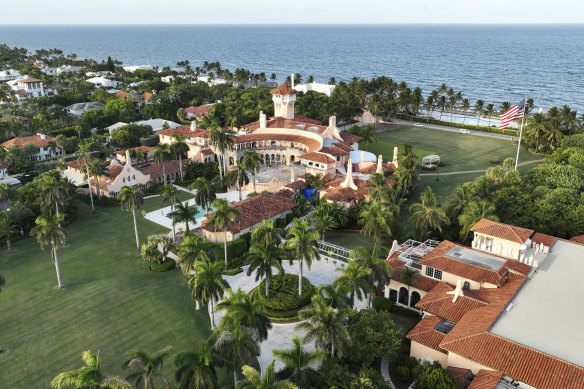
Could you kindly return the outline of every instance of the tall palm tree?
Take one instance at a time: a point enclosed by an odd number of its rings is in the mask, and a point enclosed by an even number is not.
[[[54,176],[50,175],[44,175],[40,184],[39,184],[41,204],[42,208],[52,215],[56,215],[59,214],[59,205],[63,206],[66,195],[66,189],[63,181],[60,180]],[[54,214],[51,208],[54,204]]]
[[[6,183],[2,183],[4,184],[0,184],[0,203],[8,204],[6,203],[9,201],[14,201],[18,199],[19,197],[19,192],[15,189],[7,185],[9,184]]]
[[[75,370],[67,371],[60,373],[52,380],[51,385],[53,388],[60,389],[70,387],[89,389],[103,388],[116,389],[132,389],[132,385],[128,382],[118,377],[104,375],[101,370],[101,363],[98,355],[89,350],[82,353],[82,359],[85,366]]]
[[[237,185],[237,186],[239,193],[239,201],[242,201],[242,186],[249,184],[249,178],[246,171],[246,167],[243,162],[236,161],[236,168],[232,171],[234,175],[234,180],[233,180]]]
[[[369,251],[363,248],[358,248],[351,251],[350,256],[353,261],[363,269],[367,269],[368,273],[366,277],[368,284],[369,293],[368,298],[368,307],[371,309],[372,295],[375,290],[383,288],[390,280],[393,272],[390,265],[385,259],[385,254],[387,250],[381,247],[377,247],[371,251]]]
[[[255,329],[248,327],[243,327],[231,321],[227,321],[225,326],[219,327],[216,337],[216,341],[213,349],[226,360],[232,366],[234,373],[234,381],[236,384],[239,380],[241,366],[249,363],[260,354],[259,339],[258,333]]]
[[[166,169],[165,162],[169,161],[171,157],[171,152],[169,144],[159,143],[155,147],[152,153],[153,158],[156,164],[162,164],[163,172],[163,182],[165,183],[167,182],[166,173]]]
[[[350,292],[351,307],[352,305],[353,307],[355,296],[361,301],[369,290],[369,286],[367,281],[371,270],[363,267],[354,261],[350,261],[347,267],[337,268],[336,271],[341,272],[341,275],[333,281],[333,285],[338,288],[343,287],[347,288]]]
[[[302,340],[295,334],[292,340],[292,348],[286,349],[273,350],[272,352],[275,357],[284,363],[284,368],[277,374],[289,379],[296,384],[302,387],[306,386],[306,371],[308,371],[312,365],[322,360],[326,357],[326,353],[321,350],[309,351],[304,351]]]
[[[195,300],[199,301],[203,304],[210,304],[210,311],[211,315],[210,319],[211,323],[211,329],[214,329],[214,306],[215,302],[222,298],[226,289],[229,288],[229,284],[224,279],[221,272],[224,270],[224,264],[220,262],[216,262],[214,263],[209,260],[205,260],[203,261],[197,261],[194,266],[195,274],[189,279],[188,284],[192,291],[192,295]]]
[[[418,229],[421,231],[435,230],[442,231],[442,224],[448,223],[448,218],[443,210],[437,206],[436,198],[430,186],[427,186],[421,196],[421,202],[412,204],[409,209],[412,220],[414,220]]]
[[[345,284],[340,283],[335,285],[321,285],[317,287],[317,293],[321,295],[326,303],[333,308],[340,309],[351,308],[353,304],[352,303],[352,299],[350,295],[351,289]],[[335,269],[338,270],[339,268]]]
[[[138,189],[134,186],[130,187],[125,185],[121,189],[117,197],[120,203],[122,210],[131,211],[133,215],[136,243],[138,252],[140,248],[139,240],[136,217],[136,209],[140,209],[144,202],[144,195],[142,191]]]
[[[540,144],[540,140],[543,139],[548,130],[547,131],[547,126],[545,116],[536,112],[531,118],[528,122],[526,130],[527,130],[527,134],[535,140],[535,152],[539,151]]]
[[[266,368],[263,377],[261,373],[254,368],[248,365],[244,365],[242,368],[242,372],[245,377],[245,379],[237,383],[236,388],[239,389],[298,389],[298,387],[291,382],[278,380],[275,371],[274,365],[275,361],[272,361]]]
[[[365,143],[366,147],[367,152],[369,149],[370,144],[377,142],[377,134],[374,129],[372,125],[366,125],[360,129],[359,134],[360,137],[364,139],[360,140]]]
[[[302,296],[303,264],[305,261],[309,270],[312,262],[312,260],[319,259],[317,250],[314,245],[320,237],[319,232],[309,227],[308,221],[304,220],[294,219],[292,227],[288,231],[287,239],[284,245],[285,248],[292,251],[292,256],[299,262],[299,286],[298,288],[299,296]]]
[[[476,128],[478,128],[479,123],[480,119],[484,112],[484,101],[479,99],[475,103],[473,110],[477,115],[477,119]]]
[[[381,203],[375,202],[366,206],[360,214],[360,222],[363,226],[361,232],[369,235],[373,235],[374,239],[374,248],[377,246],[383,234],[391,235],[391,224],[394,216],[389,207]]]
[[[447,216],[449,220],[455,222],[463,211],[467,208],[474,197],[475,196],[474,191],[475,191],[473,183],[469,182],[455,188],[453,197],[447,204]]]
[[[179,201],[177,197],[177,189],[172,185],[168,184],[164,184],[161,191],[160,196],[161,200],[160,205],[162,208],[167,202],[170,206],[171,214],[174,213],[174,207]],[[171,217],[172,230],[173,234],[173,241],[176,242],[175,219],[174,217]]]
[[[263,246],[274,245],[278,245],[281,241],[284,234],[284,229],[276,227],[274,220],[266,219],[263,220],[261,225],[254,228],[251,234],[251,240],[253,243],[257,243]]]
[[[2,273],[0,273],[0,292],[2,291],[2,287],[5,286],[6,282],[6,280]]]
[[[464,111],[463,125],[464,125],[467,114],[470,108],[470,102],[468,98],[463,98],[459,107],[459,108]]]
[[[323,201],[319,202],[316,206],[311,218],[314,224],[314,228],[321,234],[323,240],[325,240],[325,234],[327,230],[335,228],[339,225],[333,213],[333,209],[326,200],[323,199]]]
[[[205,389],[217,387],[217,376],[214,365],[214,360],[211,348],[207,343],[203,343],[198,350],[190,352],[186,352],[178,354],[175,359],[175,365],[177,369],[175,373],[175,378],[178,384],[178,389]]]
[[[263,162],[262,155],[254,151],[245,151],[243,158],[243,164],[246,168],[246,169],[250,171],[252,177],[253,187],[254,192],[256,192],[256,187],[255,174],[260,171],[260,167]]]
[[[100,188],[99,179],[101,175],[102,175],[104,171],[103,166],[99,161],[94,161],[90,163],[88,168],[90,173],[94,178],[96,185],[96,192],[98,199],[101,197],[100,192]]]
[[[486,108],[485,112],[488,117],[488,127],[490,127],[491,120],[495,112],[494,104],[488,104],[486,107]]]
[[[188,188],[190,190],[195,190],[195,201],[198,206],[205,208],[205,211],[208,212],[210,204],[215,201],[216,197],[215,189],[211,181],[206,179],[202,177],[198,177]]]
[[[170,148],[171,153],[179,160],[179,164],[180,174],[181,180],[183,180],[183,167],[182,160],[183,156],[187,156],[189,150],[189,146],[186,142],[186,136],[182,136],[175,133],[172,135],[173,143],[171,143]]]
[[[306,334],[303,339],[304,343],[315,339],[315,346],[320,349],[330,350],[331,357],[337,356],[342,357],[343,346],[350,344],[350,337],[347,328],[348,310],[340,309],[342,310],[334,309],[326,304],[320,295],[314,295],[309,306],[299,312],[299,317],[302,321],[294,328],[301,330],[305,330]]]
[[[67,233],[66,229],[60,225],[63,219],[63,214],[57,214],[54,216],[39,215],[35,221],[36,225],[31,231],[31,236],[35,237],[43,250],[49,245],[51,248],[51,256],[54,263],[57,275],[58,287],[62,288],[57,251],[58,248],[64,246]]]
[[[11,250],[11,239],[17,231],[17,226],[14,221],[11,215],[4,211],[0,211],[0,239],[3,238],[6,240],[7,250]]]
[[[211,246],[210,242],[199,236],[190,233],[186,233],[182,242],[178,247],[178,258],[177,262],[181,267],[184,274],[189,278],[193,272],[196,276],[195,265],[198,261],[210,261],[210,254]],[[199,310],[199,300],[195,298],[196,310]]]
[[[495,214],[495,207],[492,203],[485,199],[476,199],[470,203],[466,210],[459,216],[458,221],[461,228],[460,234],[465,240],[470,230],[470,228],[480,220],[484,218],[489,220],[498,221],[498,218]]]
[[[155,385],[155,381],[160,381],[165,389],[170,389],[170,383],[163,375],[158,372],[163,368],[164,360],[170,353],[170,347],[168,347],[159,351],[154,354],[150,354],[144,351],[138,350],[130,350],[128,353],[130,358],[123,363],[123,368],[137,368],[138,370],[126,377],[126,380],[130,382],[134,382],[135,388],[154,389]]]
[[[269,244],[264,245],[256,243],[252,244],[249,250],[249,255],[247,259],[249,266],[247,272],[247,276],[250,276],[255,270],[255,282],[265,277],[266,297],[269,297],[270,287],[273,276],[273,268],[277,269],[280,275],[284,274],[284,270],[280,262],[287,253],[270,242]]]
[[[188,235],[190,231],[189,223],[196,224],[196,217],[199,211],[197,207],[193,205],[188,205],[188,203],[182,203],[178,202],[175,206],[175,210],[171,213],[171,217],[178,222],[185,223],[185,235]]]
[[[14,222],[20,229],[21,235],[24,236],[24,229],[29,227],[30,223],[34,216],[34,212],[27,206],[22,202],[19,201],[12,204],[11,205],[9,213],[10,216]]]
[[[230,224],[234,222],[236,215],[240,215],[241,213],[238,209],[231,207],[226,199],[217,199],[213,202],[213,206],[215,210],[209,217],[209,224],[217,229],[223,230],[224,236],[224,254],[225,266],[228,267],[227,248],[227,230]]]
[[[78,162],[81,167],[85,167],[86,171],[90,197],[92,210],[93,214],[95,214],[91,184],[91,180],[90,167],[92,160],[91,152],[89,143],[85,143],[79,145],[78,149],[75,154]]]
[[[268,336],[268,330],[273,326],[265,312],[265,308],[259,299],[252,299],[250,295],[239,289],[235,292],[228,288],[228,296],[223,299],[217,306],[217,311],[226,310],[223,320],[230,320],[243,326],[255,329],[257,331],[260,341],[266,340]]]

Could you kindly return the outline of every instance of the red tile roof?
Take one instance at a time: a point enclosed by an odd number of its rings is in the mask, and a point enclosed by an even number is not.
[[[148,92],[144,92],[141,96],[142,100],[147,101],[148,101],[152,98],[153,94]]]
[[[415,288],[428,292],[440,282],[432,278],[426,276],[420,273],[418,273],[412,286]],[[400,253],[394,253],[388,260],[393,272],[391,279],[399,282],[401,275],[406,263],[398,259]]]
[[[584,244],[584,235],[579,235],[571,238],[569,240],[574,242]]]
[[[143,146],[139,146],[128,149],[130,150],[137,151],[141,151],[146,153],[151,151],[152,149],[152,147],[141,145]],[[116,154],[119,155],[124,155],[126,151],[127,150],[118,150],[113,152]]]
[[[349,150],[345,150],[335,145],[331,145],[333,146],[325,147],[321,148],[320,152],[329,154],[335,156],[339,156],[350,155],[350,151]]]
[[[440,282],[416,304],[417,308],[455,323],[459,321],[469,311],[488,305],[488,303],[478,298],[471,290],[463,290],[464,296],[459,296],[456,302],[452,302],[454,296],[446,293],[455,291],[455,287],[443,282]]]
[[[471,231],[478,232],[487,235],[519,243],[523,243],[533,234],[534,230],[527,229],[498,222],[491,221],[486,219],[482,219],[471,228]]]
[[[162,164],[153,164],[143,168],[137,169],[145,175],[150,175],[150,179],[153,180],[159,177],[162,177],[163,173],[163,168]],[[166,174],[177,173],[180,169],[180,165],[178,160],[174,160],[165,162],[165,166]],[[183,160],[183,165],[186,164],[187,160]]]
[[[114,96],[119,99],[122,99],[128,96],[128,93],[123,91],[119,91],[121,92],[116,93]]]
[[[200,116],[204,116],[207,115],[210,109],[214,104],[205,104],[200,106],[194,107],[196,106],[191,106],[185,109],[186,112],[192,115]]]
[[[531,241],[538,244],[543,243],[544,246],[550,247],[555,243],[558,238],[556,237],[541,233],[537,232],[531,239]]]
[[[308,147],[309,151],[317,150],[320,146],[320,142],[315,139],[303,136],[298,135],[284,134],[279,134],[275,133],[271,134],[260,134],[252,133],[250,134],[246,134],[233,137],[236,144],[258,141],[270,140],[279,141],[287,141],[295,143],[299,143]]]
[[[311,127],[316,127],[319,133],[323,132],[327,128],[321,125],[319,121],[312,119],[296,116],[292,119],[287,119],[283,117],[276,117],[271,119],[266,122],[266,128],[280,128],[297,129],[301,129],[296,126],[304,126],[304,130]],[[242,126],[245,129],[256,130],[260,128],[260,121],[256,121]]]
[[[357,169],[359,173],[368,174],[372,174],[376,172],[377,168],[377,163],[368,166],[361,169]],[[394,164],[392,163],[383,163],[382,166],[383,170],[395,171],[396,169]],[[392,180],[391,180],[393,183],[392,187],[396,183]]]
[[[298,156],[298,159],[303,159],[320,163],[324,163],[329,164],[336,162],[334,161],[336,160],[327,155],[319,152],[310,152]]]
[[[54,142],[56,139],[48,135],[44,135],[44,140],[41,135],[34,135],[32,136],[14,138],[1,144],[0,145],[1,146],[8,148],[17,146],[22,148],[26,143],[32,143],[36,147],[47,147],[49,142]]]
[[[242,230],[262,222],[263,220],[272,218],[293,209],[296,205],[295,201],[288,196],[284,196],[280,194],[261,194],[230,205],[230,207],[237,209],[241,212],[241,215],[235,215],[234,223],[231,223],[227,230],[234,234],[238,233]],[[212,213],[207,215],[207,220],[203,221],[203,229],[210,232],[221,232],[222,230],[213,226],[209,225],[209,218]]]
[[[344,142],[352,143],[357,142],[364,139],[356,135],[346,132],[340,132],[339,136],[340,135]]]
[[[190,126],[179,126],[162,130],[157,132],[158,135],[171,136],[171,138],[173,134],[177,134],[179,136],[195,137],[204,138],[208,138],[209,134],[206,130],[198,128],[194,131],[192,131]]]
[[[297,91],[293,89],[286,83],[281,83],[278,87],[271,90],[270,93],[272,94],[289,95],[293,95],[297,93]]]
[[[306,186],[306,182],[304,181],[298,180],[285,185],[285,187],[293,189],[304,189]]]
[[[42,80],[33,78],[28,78],[19,80],[18,79],[18,83],[28,83],[39,82],[43,82]]]
[[[215,153],[210,149],[203,149],[201,152],[202,155],[212,155]]]
[[[472,371],[469,369],[460,368],[451,366],[447,366],[446,370],[453,378],[456,384],[458,389],[467,389],[473,376]]]
[[[325,193],[324,198],[331,201],[340,202],[345,202],[347,203],[352,202],[356,202],[365,198],[366,195],[362,193],[358,190],[356,190],[349,188],[336,188]]]
[[[434,316],[426,316],[407,334],[406,338],[410,339],[411,341],[419,343],[425,346],[446,354],[447,352],[440,347],[440,344],[445,336],[445,334],[434,329],[442,320],[440,317]]]
[[[497,385],[502,380],[503,374],[496,371],[493,371],[482,369],[481,368],[468,387],[468,389],[496,389]]]

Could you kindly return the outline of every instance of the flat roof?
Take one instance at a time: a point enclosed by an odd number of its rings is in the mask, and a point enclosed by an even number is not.
[[[584,367],[584,329],[581,325],[584,321],[584,284],[581,279],[584,269],[584,245],[558,239],[540,265],[536,273],[528,280],[511,301],[512,309],[504,312],[489,331],[494,334],[499,335],[526,346],[575,364]]]
[[[467,263],[473,265],[492,270],[497,271],[506,263],[506,259],[491,255],[483,252],[472,250],[468,248],[456,245],[444,254],[447,257]]]

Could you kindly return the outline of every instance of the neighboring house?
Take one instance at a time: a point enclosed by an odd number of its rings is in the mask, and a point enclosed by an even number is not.
[[[87,102],[83,103],[78,103],[65,107],[65,110],[69,115],[80,118],[84,112],[96,109],[102,109],[106,106],[104,104],[97,102]]]
[[[226,84],[229,82],[221,78],[212,78],[208,76],[200,76],[196,78],[198,79],[197,80],[192,82],[193,84],[200,81],[200,82],[204,82],[208,84],[209,86],[216,85]]]
[[[1,179],[5,178],[8,174],[7,171],[8,169],[9,168],[1,163],[0,164],[0,179]]]
[[[45,67],[45,68],[41,70],[45,75],[52,76],[59,75],[63,73],[76,73],[85,68],[80,66],[63,65],[59,67]]]
[[[133,66],[124,66],[123,69],[128,72],[133,72],[137,70],[151,70],[154,68],[150,65],[135,65]]]
[[[152,156],[151,151],[152,151],[152,147],[146,146],[139,146],[128,149],[130,152],[134,151],[140,151],[144,153],[145,159],[147,161],[152,160]],[[127,161],[126,156],[127,158],[127,150],[117,150],[119,151],[114,151],[115,157],[121,162],[125,164]]]
[[[227,241],[232,241],[244,234],[250,232],[257,226],[261,225],[264,220],[283,218],[288,214],[292,212],[296,204],[291,195],[291,191],[285,191],[281,192],[268,194],[261,194],[230,205],[229,206],[240,211],[241,215],[235,215],[234,221],[227,226],[226,233]],[[224,242],[224,234],[222,229],[219,229],[209,224],[209,218],[212,212],[206,215],[207,219],[203,221],[202,226],[203,235],[208,241],[215,242]]]
[[[17,70],[11,69],[7,69],[9,70],[4,70],[0,71],[0,82],[10,81],[13,80],[17,79],[22,76],[20,74]]]
[[[55,138],[40,133],[33,136],[14,138],[1,144],[0,145],[6,148],[17,147],[24,148],[26,144],[31,143],[36,147],[37,153],[26,158],[32,161],[42,160],[65,154],[59,146],[50,147],[49,142],[55,142]]]
[[[156,118],[158,119],[151,119],[139,121],[134,122],[134,124],[147,125],[151,126],[154,132],[158,132],[161,131],[166,128],[173,128],[181,126],[180,124],[174,122],[169,120],[162,119]]]
[[[19,79],[11,81],[7,83],[15,92],[18,102],[28,98],[37,98],[51,96],[58,93],[50,88],[45,87],[43,81],[39,79],[32,78],[26,77],[28,78]]]
[[[584,388],[584,356],[580,347],[584,342],[584,332],[580,331],[582,321],[584,301],[580,279],[584,266],[584,245],[514,226],[482,219],[471,229],[474,233],[473,248],[446,241],[442,242],[428,241],[421,243],[410,240],[401,245],[394,244],[387,259],[394,272],[384,293],[397,304],[414,308],[423,314],[423,319],[406,335],[411,342],[410,355],[419,360],[435,360],[447,369],[460,381],[466,381],[468,388]],[[413,282],[409,286],[400,281],[406,267],[418,272]]]
[[[117,88],[121,86],[122,82],[115,80],[111,80],[102,76],[98,77],[95,77],[85,80],[89,83],[93,84],[94,87],[99,88]]]
[[[324,94],[329,97],[331,96],[335,88],[335,85],[322,84],[314,82],[312,83],[296,85],[294,88],[299,92],[305,92],[312,91]]]
[[[165,76],[161,77],[161,81],[167,83],[172,83],[172,81],[177,77],[170,75],[169,76]]]
[[[157,134],[159,137],[159,142],[165,144],[171,144],[174,142],[173,135],[182,136],[186,137],[186,142],[189,147],[189,150],[187,154],[188,159],[199,162],[211,162],[216,161],[215,154],[210,148],[209,138],[209,134],[206,130],[197,128],[194,120],[190,126],[178,126],[159,131]]]
[[[114,124],[105,128],[109,133],[111,136],[112,131],[116,130],[119,128],[127,125],[127,123],[123,122],[118,122]]]
[[[192,119],[194,118],[198,120],[202,120],[203,117],[208,115],[208,113],[210,109],[214,104],[215,103],[211,103],[209,104],[205,104],[197,107],[191,106],[185,109],[186,114],[188,119]]]

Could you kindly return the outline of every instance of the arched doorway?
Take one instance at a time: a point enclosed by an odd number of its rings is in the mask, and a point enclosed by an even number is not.
[[[293,156],[292,154],[290,157],[290,162],[294,162],[295,158],[294,154]]]
[[[412,291],[411,294],[409,306],[413,308],[415,308],[415,306],[421,299],[421,295],[416,291]]]
[[[397,290],[393,289],[390,289],[389,298],[389,299],[395,303],[396,301],[397,303],[398,294]]]
[[[408,306],[408,302],[409,298],[408,290],[404,287],[401,287],[399,290],[399,297],[398,302],[401,304]]]

